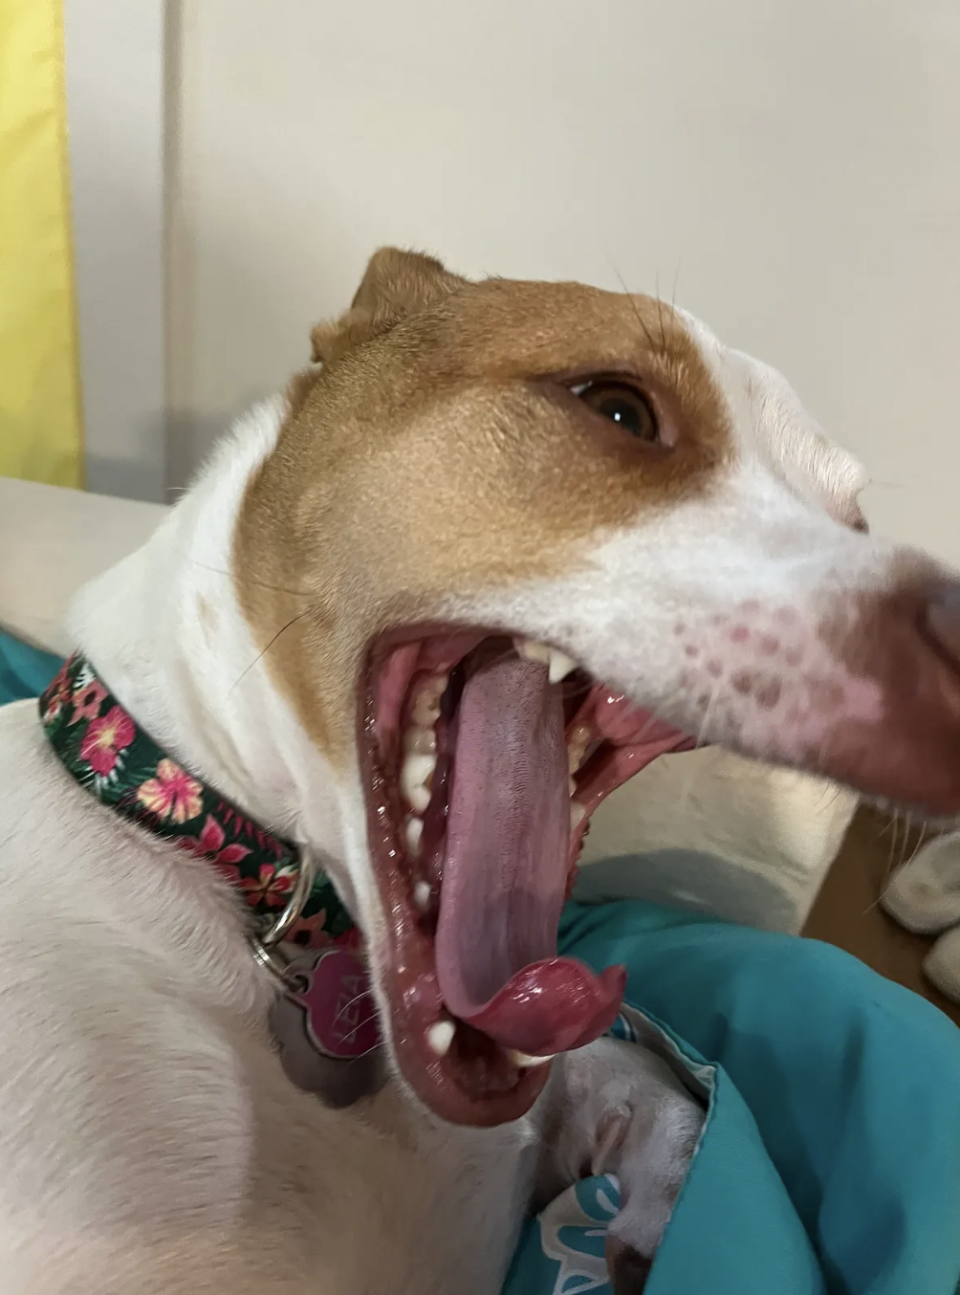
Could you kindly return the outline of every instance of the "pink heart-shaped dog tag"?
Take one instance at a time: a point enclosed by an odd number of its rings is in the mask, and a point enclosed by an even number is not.
[[[335,947],[313,954],[307,967],[299,959],[291,967],[291,998],[305,1009],[307,1035],[318,1050],[333,1058],[350,1059],[366,1055],[377,1047],[380,1041],[376,1009],[366,968],[356,954],[345,948]]]

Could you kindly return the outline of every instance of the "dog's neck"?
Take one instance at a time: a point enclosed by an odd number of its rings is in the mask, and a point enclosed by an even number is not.
[[[296,841],[309,844],[342,883],[340,805],[333,771],[308,738],[275,688],[239,607],[232,576],[234,530],[247,482],[274,445],[285,409],[279,398],[260,406],[242,419],[197,482],[143,547],[87,586],[79,596],[71,619],[76,640],[120,702],[173,758],[227,796],[264,825]]]

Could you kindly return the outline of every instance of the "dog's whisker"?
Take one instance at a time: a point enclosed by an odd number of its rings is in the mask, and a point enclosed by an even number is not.
[[[704,736],[715,706],[719,699],[720,692],[726,680],[722,675],[716,681],[710,698],[702,716],[694,749],[701,750],[704,744]],[[692,763],[689,767],[677,801],[677,812],[682,815],[686,809],[698,769]]]
[[[901,819],[899,809],[894,814],[894,822],[889,853],[888,856],[886,870],[884,874],[884,880],[889,878],[895,867],[894,860],[896,855],[899,838],[899,830]]]
[[[695,749],[700,749],[703,744],[705,734],[712,716],[713,711],[719,698],[721,689],[726,681],[725,677],[721,676],[716,681],[710,698],[702,716],[697,737],[695,743]]]
[[[663,313],[663,303],[660,295],[659,286],[659,273],[658,271],[655,280],[655,298],[660,330],[660,340],[661,346],[665,351],[666,347],[666,337]]]
[[[314,596],[308,591],[298,590],[272,584],[267,582],[259,581],[245,574],[244,581],[257,587],[273,592],[285,594],[295,597],[305,598]],[[191,564],[209,572],[232,580],[234,575],[230,571],[210,565],[192,557],[186,558]]]
[[[372,1045],[367,1049],[353,1057],[348,1058],[347,1065],[353,1065],[361,1061],[379,1050],[382,1046],[379,1042]]]
[[[351,1040],[358,1034],[361,1029],[365,1028],[368,1024],[368,1020],[364,1020],[355,1025],[353,1029],[341,1036],[341,1040],[344,1042]]]
[[[339,1005],[335,1020],[339,1021],[347,1011],[357,1003],[371,997],[372,992],[368,987],[344,1003]]]
[[[638,308],[633,295],[628,288],[624,279],[617,268],[613,266],[614,271],[634,315],[642,331],[647,342],[651,349],[656,349],[656,345],[653,337]]]
[[[308,616],[314,609],[310,607],[293,617],[279,630],[273,636],[257,656],[246,668],[230,689],[227,695],[228,699],[233,694],[243,681],[277,642],[282,635],[294,625]]]
[[[907,813],[907,825],[905,829],[904,851],[898,864],[895,869],[889,869],[880,884],[877,896],[865,911],[864,915],[871,912],[879,906],[883,898],[891,888],[896,876],[903,867],[908,867],[916,857],[924,842],[925,838],[922,831],[915,833],[916,838],[908,858],[906,848],[912,828],[912,815]]]

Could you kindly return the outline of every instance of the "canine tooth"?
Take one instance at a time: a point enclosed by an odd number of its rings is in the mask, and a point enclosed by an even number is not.
[[[515,1050],[510,1049],[507,1054],[511,1061],[519,1068],[533,1068],[541,1066],[548,1063],[553,1059],[553,1055],[543,1056],[534,1056]]]
[[[430,791],[426,785],[436,766],[436,755],[407,755],[403,762],[400,775],[400,786],[402,794],[412,809],[417,813],[423,813],[428,807],[430,800]]]
[[[547,665],[549,682],[558,683],[576,668],[577,664],[573,659],[558,650],[538,641],[514,638],[514,646],[519,655],[536,662]]]
[[[436,732],[431,728],[412,726],[405,731],[404,738],[404,749],[408,754],[425,755],[435,753],[437,746]]]
[[[576,801],[571,801],[571,829],[576,829],[583,821],[586,817],[587,813],[586,807]]]
[[[430,1049],[436,1056],[443,1057],[448,1053],[455,1035],[455,1024],[448,1020],[441,1020],[431,1025],[427,1031],[427,1042]]]
[[[413,857],[419,857],[420,847],[424,824],[421,818],[414,816],[409,816],[405,823],[405,838],[408,849]]]
[[[413,893],[415,905],[422,911],[426,911],[429,906],[432,895],[432,889],[428,882],[421,880],[415,884]]]
[[[576,791],[576,781],[571,775],[568,779],[568,793],[572,798]]]
[[[537,641],[518,638],[514,640],[515,649],[519,655],[536,662],[550,666],[552,651],[547,645]]]
[[[555,649],[549,649],[549,662],[548,677],[550,683],[559,683],[577,667],[577,663],[567,655]]]

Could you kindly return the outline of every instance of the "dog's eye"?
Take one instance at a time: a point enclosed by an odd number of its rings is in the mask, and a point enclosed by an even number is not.
[[[614,423],[634,438],[651,443],[658,443],[660,439],[657,419],[646,396],[635,387],[621,380],[613,379],[600,379],[573,387],[573,392],[600,415]]]

